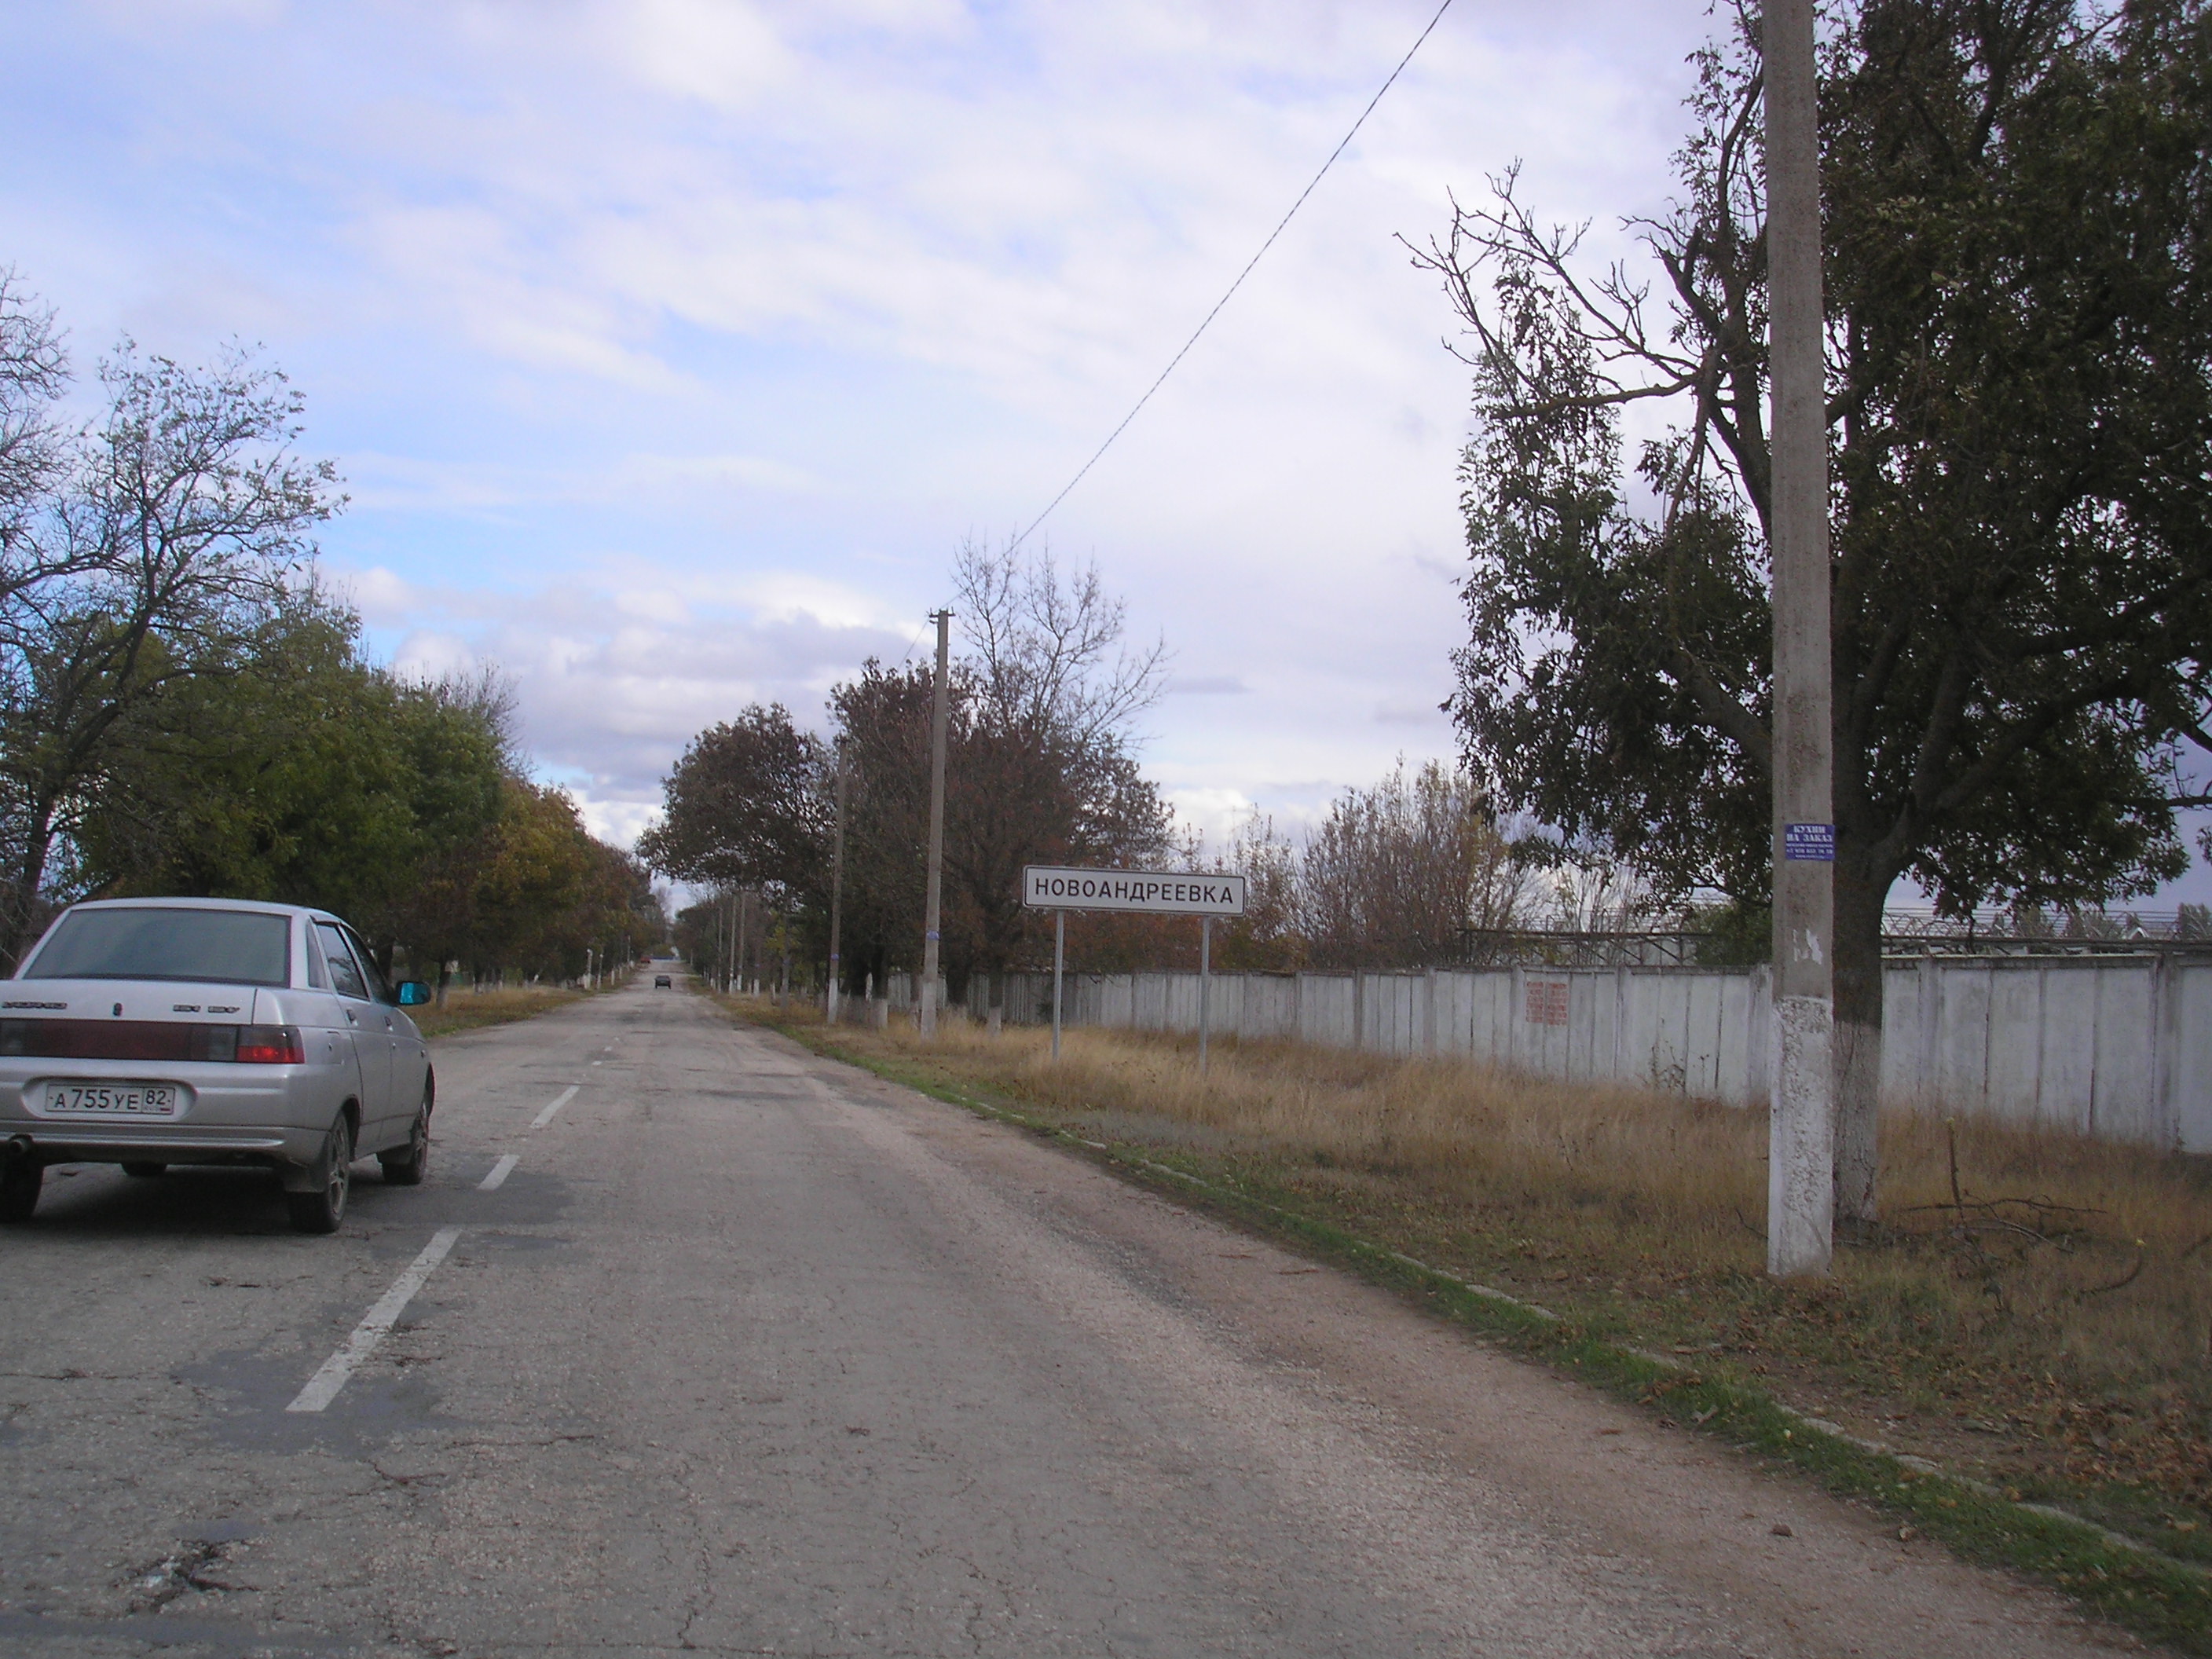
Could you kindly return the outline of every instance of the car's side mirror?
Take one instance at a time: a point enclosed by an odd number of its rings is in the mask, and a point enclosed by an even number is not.
[[[422,1006],[434,1000],[434,989],[428,982],[419,981],[409,981],[400,983],[396,988],[396,1000],[398,1006],[404,1007]]]

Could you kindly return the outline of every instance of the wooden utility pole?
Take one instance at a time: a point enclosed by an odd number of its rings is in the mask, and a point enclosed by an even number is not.
[[[945,780],[950,611],[932,613],[938,628],[933,702],[932,774],[927,872],[923,980],[920,1007],[921,1035],[926,1039],[935,1035],[937,1015],[936,1001],[939,962],[940,906]]]
[[[837,748],[835,788],[836,821],[833,845],[833,865],[829,952],[829,984],[825,1006],[828,1021],[834,1024],[837,1019],[841,992],[840,958],[842,868],[844,860],[848,773],[845,750],[841,739]]]
[[[1832,926],[1833,817],[1827,453],[1814,0],[1766,0],[1761,39],[1765,131],[1772,459],[1770,517],[1774,678],[1772,747],[1774,902],[1772,1090],[1770,1111],[1768,1271],[1778,1277],[1826,1273],[1832,1255],[1834,1117]]]

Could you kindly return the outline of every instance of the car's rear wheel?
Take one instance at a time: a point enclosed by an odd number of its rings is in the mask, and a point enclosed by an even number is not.
[[[409,1187],[422,1183],[427,1170],[430,1103],[427,1088],[425,1100],[411,1124],[409,1141],[404,1149],[379,1154],[379,1161],[386,1183]]]
[[[35,1208],[42,1187],[43,1166],[32,1158],[15,1158],[0,1166],[0,1223],[18,1223],[29,1220]]]
[[[121,1167],[127,1176],[143,1179],[158,1177],[166,1173],[167,1164],[161,1162],[134,1161],[124,1163]]]
[[[318,1168],[318,1184],[314,1190],[286,1194],[292,1226],[298,1232],[321,1236],[336,1232],[342,1222],[350,1189],[350,1168],[354,1155],[354,1134],[349,1120],[342,1113],[328,1130]]]

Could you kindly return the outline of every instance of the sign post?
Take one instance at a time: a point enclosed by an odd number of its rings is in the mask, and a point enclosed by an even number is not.
[[[1200,975],[1199,1048],[1199,1066],[1201,1075],[1206,1071],[1210,1006],[1210,938],[1212,916],[1209,914],[1201,917]]]
[[[1025,866],[1022,877],[1022,902],[1026,908],[1055,911],[1055,942],[1053,1001],[1053,1059],[1059,1059],[1064,965],[1064,917],[1068,910],[1196,915],[1200,921],[1199,1059],[1201,1073],[1206,1065],[1210,1022],[1210,945],[1213,917],[1245,915],[1248,885],[1243,876],[1217,872],[1132,872],[1048,866]]]
[[[1054,974],[1053,986],[1051,1058],[1056,1063],[1060,1056],[1062,1024],[1062,992],[1064,965],[1065,910],[1055,910]]]

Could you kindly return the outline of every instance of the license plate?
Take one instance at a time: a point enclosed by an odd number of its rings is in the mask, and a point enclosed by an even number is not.
[[[117,1119],[171,1118],[178,1114],[179,1090],[173,1085],[134,1082],[105,1083],[54,1081],[46,1085],[45,1111],[47,1115]]]

